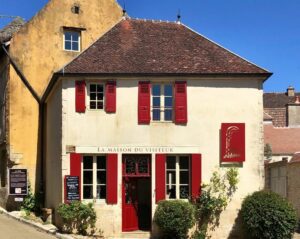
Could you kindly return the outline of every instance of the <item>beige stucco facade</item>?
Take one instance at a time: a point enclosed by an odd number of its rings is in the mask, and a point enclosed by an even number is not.
[[[41,97],[49,82],[54,72],[60,69],[71,60],[80,53],[63,50],[63,39],[64,27],[71,27],[81,30],[81,41],[80,48],[84,50],[119,21],[122,15],[122,10],[115,0],[81,0],[77,1],[71,0],[52,0],[39,12],[15,34],[11,40],[9,50],[10,55],[35,91]],[[41,170],[40,154],[41,140],[40,135],[39,110],[39,106],[37,102],[22,82],[13,67],[10,67],[9,80],[8,125],[9,133],[7,139],[7,146],[9,158],[15,165],[15,167],[24,168],[28,169],[29,179],[32,187],[36,188]],[[80,7],[79,14],[74,14],[71,10],[75,3]]]
[[[74,146],[77,153],[93,155],[103,154],[98,149],[104,147],[125,147],[134,149],[138,147],[144,148],[151,147],[170,147],[179,154],[202,153],[202,182],[208,182],[214,170],[220,170],[220,143],[220,133],[221,123],[246,123],[246,161],[238,165],[240,178],[238,185],[238,189],[228,207],[221,216],[220,225],[212,234],[212,238],[226,238],[232,233],[234,224],[242,201],[246,195],[263,188],[263,130],[262,79],[258,78],[165,78],[153,78],[142,79],[132,78],[117,78],[117,106],[115,114],[108,114],[101,110],[88,110],[84,113],[75,113],[75,79],[86,80],[87,85],[90,82],[105,82],[112,78],[65,78],[61,79],[47,101],[47,145],[46,200],[46,207],[55,208],[64,200],[63,193],[64,184],[63,177],[70,174],[70,155],[67,149]],[[157,123],[152,122],[148,125],[138,125],[137,119],[138,91],[138,80],[148,80],[152,82],[173,82],[177,80],[187,80],[188,125],[177,125],[171,122]],[[114,205],[107,205],[105,201],[96,201],[95,206],[98,217],[97,226],[103,230],[105,235],[111,238],[122,237],[122,152],[118,152],[118,203]],[[156,208],[155,197],[155,151],[151,153],[152,214],[153,216]],[[62,120],[59,123],[56,119]]]

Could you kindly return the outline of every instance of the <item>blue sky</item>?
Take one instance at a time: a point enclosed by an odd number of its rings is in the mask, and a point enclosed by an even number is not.
[[[182,22],[207,37],[248,60],[274,73],[272,77],[264,84],[264,90],[268,92],[276,92],[285,91],[290,84],[295,87],[297,91],[300,91],[300,0],[294,0],[195,0],[118,0],[121,6],[125,5],[128,13],[131,17],[151,19],[169,20],[171,21],[176,20],[176,16],[179,8],[182,16]],[[26,0],[26,5],[24,0],[0,0],[6,2],[0,6],[0,15],[20,15],[28,21],[48,0]],[[8,23],[8,19],[0,18],[0,28]]]

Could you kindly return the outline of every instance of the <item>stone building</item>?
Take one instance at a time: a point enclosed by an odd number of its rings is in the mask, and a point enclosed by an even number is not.
[[[121,19],[122,15],[122,10],[115,0],[50,0],[32,19],[25,23],[21,19],[16,19],[9,25],[0,31],[0,85],[1,115],[0,140],[1,150],[0,154],[1,194],[0,205],[6,207],[7,197],[7,168],[24,168],[28,170],[28,176],[32,189],[42,190],[43,166],[43,160],[44,152],[42,148],[43,142],[43,122],[44,118],[41,98],[54,72],[58,70],[84,50]]]
[[[286,93],[264,93],[264,142],[270,146],[272,154],[267,157],[265,163],[265,187],[287,198],[296,207],[299,217],[300,215],[300,206],[299,202],[300,190],[300,183],[298,175],[300,168],[299,160],[300,144],[300,102],[299,100],[300,94],[295,92],[294,87],[289,87]]]
[[[45,135],[46,165],[46,207],[56,209],[59,203],[71,201],[75,197],[69,191],[66,182],[71,179],[78,180],[79,190],[75,198],[84,202],[93,202],[98,216],[97,225],[108,238],[141,237],[148,238],[151,232],[155,235],[155,227],[152,220],[158,201],[166,199],[186,199],[199,194],[201,182],[208,182],[214,171],[223,167],[238,166],[240,175],[237,192],[220,219],[220,226],[212,234],[212,238],[227,238],[231,232],[244,196],[263,187],[263,95],[262,84],[271,74],[265,70],[241,58],[178,22],[167,22],[129,19],[124,18],[75,59],[54,74],[42,99],[45,103],[46,115]]]

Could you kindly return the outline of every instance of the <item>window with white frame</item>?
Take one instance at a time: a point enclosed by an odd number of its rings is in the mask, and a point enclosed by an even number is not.
[[[82,167],[82,179],[83,177],[82,184],[82,198],[85,199],[105,199],[106,197],[106,157],[104,156],[83,156]]]
[[[152,102],[151,106],[152,114],[152,120],[155,121],[172,121],[173,119],[173,85],[171,84],[153,84],[152,87]]]
[[[188,156],[177,156],[173,155],[171,156],[167,156],[166,161],[166,198],[171,199],[188,199],[188,198],[190,194],[190,157]]]
[[[96,83],[90,83],[89,86],[89,109],[96,110],[100,109],[104,109],[104,84]]]
[[[80,51],[81,32],[79,31],[65,31],[64,34],[64,50],[69,51]]]

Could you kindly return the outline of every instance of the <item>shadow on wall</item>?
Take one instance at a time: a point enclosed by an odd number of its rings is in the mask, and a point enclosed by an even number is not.
[[[249,238],[247,236],[247,234],[244,229],[242,224],[242,220],[241,211],[239,211],[237,218],[236,217],[235,222],[229,235],[228,239],[241,239],[241,238],[245,239]]]

